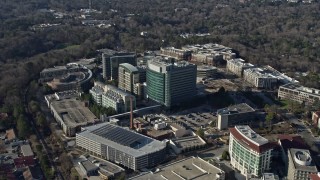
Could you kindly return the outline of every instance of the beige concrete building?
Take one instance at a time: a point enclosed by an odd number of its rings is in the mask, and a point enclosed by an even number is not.
[[[205,180],[224,180],[225,178],[225,172],[223,171],[219,168],[198,157],[188,157],[188,158],[177,161],[160,167],[154,172],[148,172],[142,173],[129,179],[130,180],[173,180],[182,179]]]
[[[217,110],[217,114],[218,120],[217,127],[219,130],[224,129],[237,125],[243,125],[248,124],[254,120],[255,116],[255,110],[247,104],[246,103],[242,103],[240,104],[234,105],[229,107]]]
[[[254,87],[259,88],[270,89],[274,88],[277,84],[278,80],[278,77],[272,74],[273,73],[269,71],[265,68],[248,68],[250,69],[245,69],[243,75],[244,80],[253,85]]]
[[[290,180],[310,180],[310,174],[317,174],[318,171],[315,164],[314,163],[310,153],[309,150],[303,149],[297,149],[291,148],[293,149],[289,149],[288,154],[288,175],[287,179]]]
[[[278,93],[278,97],[281,99],[287,99],[295,101],[301,103],[305,102],[306,103],[310,104],[314,103],[315,100],[320,100],[320,90],[312,88],[308,88],[297,84],[291,83],[290,83],[279,87]]]
[[[228,61],[227,62],[227,70],[231,72],[240,77],[244,76],[243,75],[244,70],[246,69],[253,68],[254,66],[254,65],[249,63],[245,63],[245,60],[244,60],[240,58],[235,58],[237,59],[232,59]]]
[[[81,129],[81,127],[94,124],[100,121],[85,105],[84,103],[80,101],[75,97],[69,96],[71,92],[69,91],[65,91],[67,92],[62,93],[61,91],[59,95],[56,94],[44,96],[52,113],[57,122],[62,128],[63,132],[68,136],[75,136],[76,132],[79,132]]]
[[[118,85],[118,88],[135,95],[140,99],[142,99],[144,96],[144,87],[143,83],[145,82],[146,78],[145,79],[146,73],[146,69],[142,68],[138,68],[132,65],[127,63],[124,63],[119,65]]]

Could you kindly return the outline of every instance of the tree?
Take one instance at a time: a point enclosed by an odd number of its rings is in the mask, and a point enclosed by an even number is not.
[[[29,125],[27,122],[26,117],[25,119],[24,115],[20,115],[17,122],[17,129],[19,137],[19,138],[24,139],[28,137],[26,136],[28,136],[30,132],[28,131],[30,130]]]
[[[201,128],[199,128],[196,132],[196,134],[202,138],[204,138],[205,134],[204,135],[204,130]]]
[[[274,119],[274,113],[270,112],[268,113],[267,114],[265,121],[266,119],[266,123],[268,126],[270,128],[272,124],[272,120]]]
[[[225,160],[230,160],[230,156],[228,151],[224,151],[221,156],[222,159]]]
[[[47,124],[45,116],[41,113],[38,113],[36,118],[36,122],[37,126],[41,127],[41,128],[45,127],[46,123]]]
[[[218,93],[219,94],[224,94],[226,92],[224,87],[223,86],[219,88]]]

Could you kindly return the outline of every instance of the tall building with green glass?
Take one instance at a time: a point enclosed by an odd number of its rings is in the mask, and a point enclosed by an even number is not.
[[[147,98],[151,99],[164,105],[170,108],[172,105],[176,105],[196,95],[196,82],[197,66],[189,63],[185,61],[174,62],[174,59],[166,59],[158,57],[148,61],[147,66],[147,73],[146,77],[147,87]]]
[[[230,156],[231,161],[230,162],[232,166],[238,170],[243,174],[247,176],[251,176],[260,177],[262,174],[270,169],[271,158],[271,154],[273,146],[268,140],[256,133],[248,126],[242,126],[235,126],[234,128],[230,128],[229,150]]]

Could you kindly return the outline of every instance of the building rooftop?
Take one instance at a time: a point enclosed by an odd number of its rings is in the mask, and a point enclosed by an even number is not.
[[[245,63],[245,60],[244,60],[240,58],[235,58],[237,59],[232,59],[227,62],[229,62],[237,65],[238,66],[242,67],[243,68],[250,67],[254,67],[254,65],[250,63]]]
[[[203,51],[206,51],[212,53],[223,52],[227,52],[232,51],[232,48],[227,47],[219,44],[211,43],[207,43],[209,44],[198,45],[200,44],[192,45],[187,45],[181,48],[183,49],[192,51],[196,53]]]
[[[310,154],[310,151],[305,149],[298,149],[292,148],[290,149],[289,150],[289,155],[291,158],[293,162],[295,170],[307,171],[312,172],[317,172],[317,169],[314,163]]]
[[[265,68],[261,68],[255,67],[257,68],[250,68],[243,71],[250,73],[255,74],[256,77],[263,78],[272,78],[279,79],[282,77],[279,77],[275,74],[274,74],[269,70]]]
[[[157,151],[164,149],[167,145],[163,142],[158,141],[130,130],[128,130],[122,127],[111,124],[107,122],[88,127],[87,126],[83,132],[77,134],[77,136],[82,136],[87,138],[92,139],[102,144],[106,144],[122,151],[133,156],[137,157],[141,156]]]
[[[185,149],[185,148],[197,146],[201,146],[206,144],[207,143],[198,136],[187,136],[185,137],[184,137],[172,139],[172,142],[179,148]]]
[[[238,125],[240,126],[236,126],[233,128],[229,128],[230,132],[238,142],[242,144],[246,147],[260,153],[264,152],[270,149],[274,148],[274,144],[269,143],[269,141],[265,138],[254,132],[249,126],[245,125]]]
[[[175,62],[173,58],[158,57],[154,57],[152,60],[148,61],[148,67],[150,67],[150,65],[159,66],[164,66],[168,67],[169,66],[176,67],[180,67],[195,66],[195,65],[190,63],[186,61],[179,61]]]
[[[102,87],[98,86],[94,86],[89,90],[99,95],[102,95],[104,93],[104,89]]]
[[[262,176],[262,180],[279,180],[279,177],[276,175],[272,173],[264,173]]]
[[[6,130],[6,138],[10,141],[16,139],[16,135],[15,134],[14,129],[10,129]]]
[[[310,88],[302,86],[298,84],[293,83],[290,83],[280,86],[281,87],[289,89],[298,91],[303,92],[308,94],[312,94],[315,95],[320,96],[320,90],[318,89]]]
[[[279,143],[281,145],[285,152],[287,152],[288,149],[293,148],[304,149],[308,149],[308,147],[304,140],[303,140],[301,136],[295,135],[278,135]]]
[[[99,121],[99,120],[87,107],[86,108],[82,102],[74,98],[70,99],[65,99],[57,101],[52,101],[51,105],[60,116],[61,118],[65,123],[66,124],[71,127],[75,127],[79,125],[85,125]]]
[[[149,172],[143,173],[134,177],[130,178],[130,180],[150,180],[148,179],[157,180],[161,180],[168,179],[173,180],[178,179],[182,179],[205,180],[214,180],[219,179],[220,175],[224,177],[224,173],[222,170],[215,166],[207,162],[200,158],[192,157],[190,157],[185,159],[168,164],[158,168],[155,172]]]
[[[217,68],[213,66],[209,66],[201,65],[202,66],[197,66],[197,70],[200,71],[214,70],[217,70]]]
[[[99,169],[97,166],[88,160],[85,160],[78,163],[81,164],[87,172],[92,171]]]
[[[22,156],[34,156],[34,154],[32,150],[30,145],[29,144],[25,144],[25,145],[20,146],[22,154],[24,155]]]
[[[138,72],[138,69],[134,66],[128,63],[123,63],[118,65],[121,66],[127,69],[131,72]]]
[[[238,104],[234,105],[224,108],[217,110],[217,114],[222,115],[226,115],[237,114],[251,112],[255,112],[255,110],[247,104],[245,103],[240,103],[242,104]]]

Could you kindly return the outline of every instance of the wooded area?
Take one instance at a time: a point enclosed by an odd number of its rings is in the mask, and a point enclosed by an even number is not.
[[[320,69],[320,21],[320,5],[316,2],[309,4],[289,4],[285,2],[274,3],[270,2],[253,1],[246,3],[240,3],[236,1],[196,0],[174,0],[170,1],[156,0],[92,0],[93,8],[103,12],[95,14],[90,18],[107,20],[113,25],[109,28],[99,28],[92,26],[84,26],[78,18],[80,8],[88,8],[88,0],[27,0],[23,1],[13,0],[2,0],[0,6],[0,104],[12,105],[21,103],[21,94],[28,83],[32,80],[37,78],[39,73],[43,68],[66,63],[78,58],[95,56],[97,49],[103,48],[122,49],[139,52],[147,50],[156,50],[163,46],[173,46],[178,47],[187,44],[215,42],[231,47],[240,52],[242,57],[252,63],[259,65],[264,65],[268,64],[283,72],[310,71],[314,72],[312,78],[304,78],[302,83],[319,88],[319,78],[317,74]],[[53,13],[44,13],[39,9],[52,9],[67,14],[63,19],[54,18]],[[43,23],[56,23],[61,25],[34,31],[31,26]],[[185,38],[178,36],[182,33],[210,33],[210,36]],[[147,36],[140,36],[141,31],[148,32]]]

